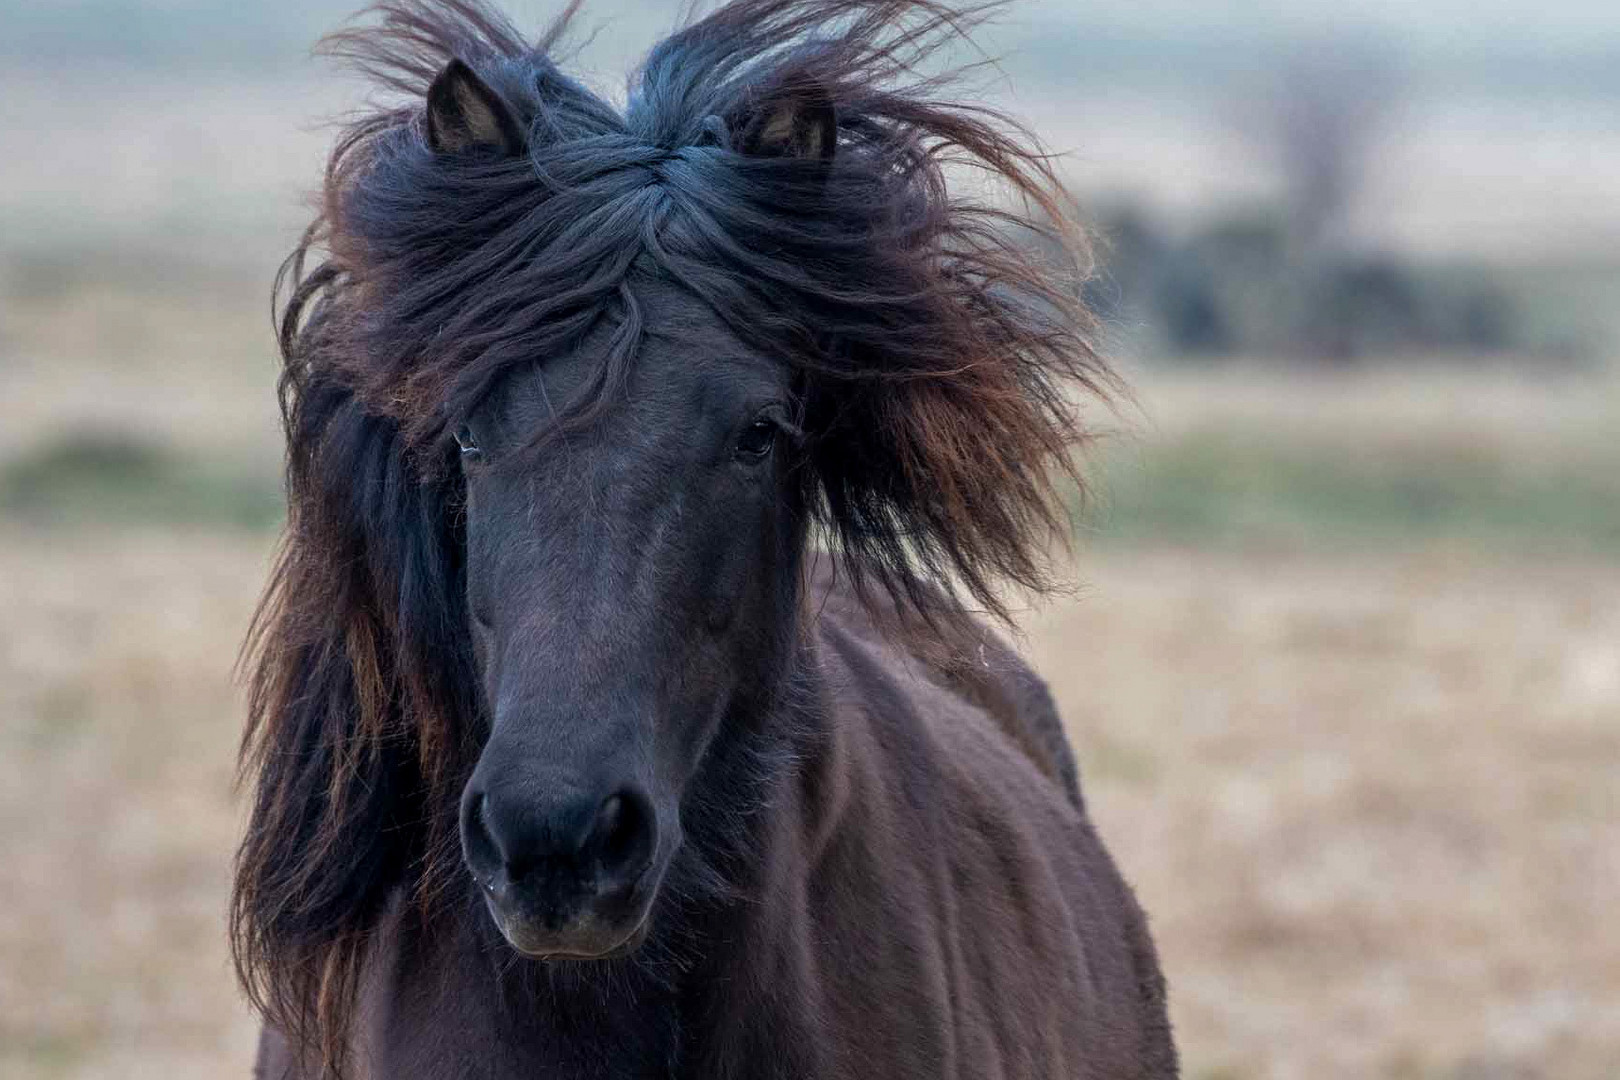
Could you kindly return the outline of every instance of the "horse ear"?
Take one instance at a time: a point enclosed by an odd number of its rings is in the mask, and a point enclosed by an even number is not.
[[[747,155],[830,161],[836,152],[838,124],[836,107],[830,94],[819,80],[812,80],[774,90],[756,105],[742,127],[739,149]]]
[[[515,116],[506,102],[464,61],[454,57],[434,80],[428,90],[426,116],[428,143],[438,153],[458,153],[477,148],[491,148],[506,156],[516,156],[523,151],[522,132]]]

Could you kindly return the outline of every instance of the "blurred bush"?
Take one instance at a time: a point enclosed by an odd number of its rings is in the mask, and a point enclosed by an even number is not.
[[[1075,505],[1076,522],[1092,539],[1241,547],[1288,547],[1324,552],[1448,543],[1531,556],[1578,554],[1611,558],[1620,555],[1620,449],[1575,443],[1534,462],[1513,449],[1484,443],[1390,436],[1359,446],[1340,437],[1278,437],[1276,431],[1203,426],[1133,446],[1116,444],[1100,460],[1095,503]]]
[[[1284,210],[1239,212],[1214,217],[1186,237],[1174,236],[1137,207],[1116,203],[1095,216],[1095,229],[1103,243],[1104,275],[1090,286],[1090,299],[1105,318],[1142,350],[1171,357],[1287,356],[1309,363],[1345,364],[1372,357],[1442,354],[1498,360],[1512,353],[1531,362],[1567,362],[1583,350],[1566,343],[1538,341],[1528,327],[1508,274],[1467,267],[1425,267],[1393,255],[1347,253],[1298,242],[1294,222]]]
[[[1377,36],[1337,35],[1299,38],[1250,82],[1226,87],[1214,113],[1249,165],[1273,180],[1261,201],[1238,206],[1209,204],[1188,223],[1170,228],[1139,197],[1103,205],[1093,216],[1106,275],[1092,286],[1091,300],[1136,351],[1173,358],[1266,356],[1325,366],[1442,355],[1449,359],[1562,365],[1599,360],[1608,327],[1589,333],[1585,321],[1537,310],[1536,282],[1525,266],[1424,262],[1409,250],[1369,240],[1365,224],[1378,214],[1368,200],[1369,177],[1389,147],[1385,130],[1411,97],[1411,74],[1396,43]]]
[[[154,439],[134,433],[70,429],[0,468],[0,511],[11,519],[51,525],[76,525],[121,523],[207,525],[256,530],[274,527],[282,518],[280,478],[264,468],[231,461],[206,462],[175,451]]]

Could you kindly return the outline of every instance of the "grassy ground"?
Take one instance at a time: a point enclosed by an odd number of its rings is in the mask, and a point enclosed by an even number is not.
[[[7,530],[0,537],[0,691],[0,832],[6,853],[0,871],[0,1075],[8,1078],[93,1077],[213,1078],[246,1075],[253,1033],[227,968],[221,914],[239,821],[232,789],[232,754],[241,712],[229,678],[235,647],[265,566],[266,540],[168,530],[43,535]]]
[[[1026,644],[1069,716],[1096,818],[1156,921],[1190,1078],[1601,1079],[1620,1061],[1620,938],[1606,931],[1620,875],[1620,499],[1615,385],[1599,377],[1551,382],[1508,372],[1394,371],[1311,381],[1258,367],[1191,375],[1139,374],[1141,410],[1117,420],[1101,454],[1099,494],[1084,515],[1083,589],[1028,616]],[[226,968],[221,911],[240,812],[230,781],[241,710],[229,671],[274,538],[276,452],[270,363],[258,282],[196,282],[184,289],[69,277],[0,307],[0,750],[0,1077],[217,1077],[244,1074],[253,1032]]]
[[[1528,371],[1406,366],[1394,358],[1375,370],[1312,376],[1273,368],[1241,366],[1190,373],[1148,372],[1139,377],[1140,406],[1121,415],[1126,427],[1104,437],[1096,452],[1097,497],[1081,514],[1082,528],[1098,540],[1129,543],[1169,541],[1206,547],[1287,547],[1324,553],[1412,548],[1446,542],[1487,551],[1542,558],[1579,554],[1620,560],[1620,380],[1603,373],[1547,376]]]
[[[1620,1055],[1620,939],[1605,932],[1620,879],[1620,566],[1511,562],[1438,554],[1335,559],[1163,549],[1091,555],[1086,594],[1030,618],[1028,649],[1051,680],[1072,726],[1096,818],[1156,921],[1190,1077],[1605,1078]],[[0,1076],[214,1078],[243,1074],[252,1030],[227,973],[220,919],[239,814],[229,785],[239,709],[227,675],[269,548],[264,537],[139,529],[91,535],[0,532],[0,791],[0,910]]]
[[[1594,564],[1485,560],[1442,553],[1336,558],[1157,550],[1091,558],[1084,601],[1053,608],[1030,622],[1030,648],[1069,719],[1097,817],[1154,919],[1172,986],[1173,1010],[1191,1077],[1608,1078],[1620,1060],[1620,938],[1607,932],[1620,875],[1620,567]]]

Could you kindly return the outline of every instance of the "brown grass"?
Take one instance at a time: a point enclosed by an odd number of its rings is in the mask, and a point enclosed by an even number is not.
[[[1620,937],[1605,931],[1620,884],[1620,567],[1512,564],[1433,554],[1350,562],[1164,551],[1089,555],[1087,595],[1031,616],[1029,648],[1070,716],[1094,813],[1156,921],[1190,1077],[1606,1077],[1620,1054]],[[240,709],[227,674],[268,554],[266,541],[132,530],[95,537],[0,531],[0,782],[0,911],[0,1074],[10,1077],[214,1077],[244,1074],[253,1030],[228,976],[221,923],[228,861],[239,822],[229,786]]]
[[[1032,620],[1030,649],[1069,718],[1096,816],[1152,914],[1170,977],[1175,1017],[1191,1076],[1610,1078],[1620,1057],[1620,936],[1608,932],[1620,875],[1620,568],[1495,562],[1433,553],[1354,562],[1161,551],[1091,560],[1091,595]]]
[[[26,1080],[49,1077],[200,1078],[246,1075],[253,1030],[231,980],[222,932],[228,868],[237,833],[231,763],[241,718],[228,670],[266,563],[264,542],[157,533],[75,537],[0,533],[0,734],[0,912],[0,1075]]]
[[[1620,562],[1555,562],[1443,549],[1206,551],[1115,545],[1083,552],[1085,592],[1027,617],[1028,647],[1070,718],[1094,815],[1156,922],[1190,1080],[1385,1078],[1392,1080],[1601,1080],[1620,1062],[1620,940],[1612,916],[1620,869]],[[223,922],[228,866],[240,825],[230,779],[242,712],[229,670],[269,559],[268,535],[110,523],[46,531],[0,521],[0,1077],[214,1078],[246,1075],[254,1030],[227,971]],[[0,306],[0,470],[65,429],[147,430],[177,450],[260,462],[275,455],[268,334],[257,292],[165,300],[115,284]],[[1361,377],[1324,388],[1264,371],[1142,383],[1144,445],[1205,427],[1344,438],[1348,447],[1476,443],[1527,462],[1611,437],[1615,386],[1546,387],[1476,377]]]

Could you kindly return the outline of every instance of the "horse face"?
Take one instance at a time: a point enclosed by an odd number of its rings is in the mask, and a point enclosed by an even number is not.
[[[647,332],[619,387],[594,411],[535,442],[600,371],[613,328],[589,336],[578,351],[512,375],[458,434],[465,475],[468,608],[492,728],[462,797],[461,832],[465,860],[506,940],[525,954],[600,957],[629,951],[643,940],[665,871],[681,842],[681,799],[719,725],[744,721],[769,686],[765,675],[791,639],[801,533],[792,477],[794,447],[789,379],[785,368],[749,354],[700,303],[666,286],[646,285],[635,290]]]

